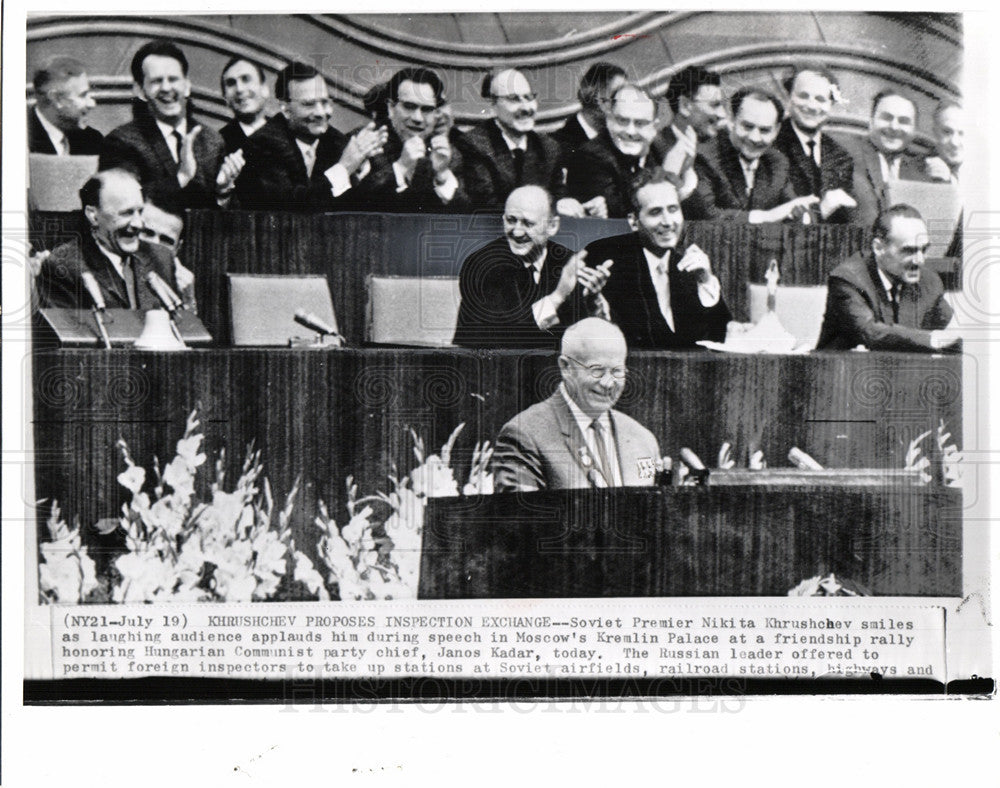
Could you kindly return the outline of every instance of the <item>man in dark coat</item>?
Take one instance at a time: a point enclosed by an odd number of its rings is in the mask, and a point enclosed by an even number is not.
[[[223,98],[235,117],[219,130],[223,139],[226,153],[230,154],[242,149],[247,138],[262,127],[266,122],[265,107],[270,93],[261,67],[238,55],[230,59],[223,68],[220,78],[220,86]]]
[[[596,138],[606,127],[606,113],[609,109],[611,97],[626,81],[626,72],[620,66],[602,61],[590,65],[581,79],[577,93],[581,108],[579,112],[569,118],[561,128],[552,133],[551,137],[559,142],[563,159],[571,159],[579,148],[589,140]]]
[[[28,111],[28,140],[30,152],[62,156],[99,155],[103,136],[99,131],[84,125],[88,113],[95,106],[84,65],[73,58],[58,56],[36,71],[33,80],[37,104]]]

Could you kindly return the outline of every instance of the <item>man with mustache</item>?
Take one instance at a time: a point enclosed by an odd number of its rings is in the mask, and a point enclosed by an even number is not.
[[[407,67],[395,73],[377,97],[385,102],[385,116],[389,121],[387,138],[381,152],[371,158],[372,172],[366,184],[366,209],[393,212],[453,212],[466,210],[469,204],[467,196],[457,174],[462,170],[461,155],[453,148],[448,133],[439,133],[437,124],[439,108],[446,102],[443,82],[435,72],[423,67]]]
[[[656,103],[644,89],[631,84],[625,84],[613,95],[606,123],[606,131],[581,146],[575,156],[567,162],[566,198],[559,201],[558,210],[562,215],[577,216],[589,215],[607,218],[624,218],[629,212],[630,181],[643,169],[660,169],[663,159],[651,146],[655,133]]]
[[[562,174],[559,168],[560,145],[549,136],[534,131],[538,103],[537,98],[524,74],[514,69],[507,69],[485,76],[481,88],[482,97],[491,101],[494,119],[462,137],[463,181],[473,209],[500,210],[511,191],[520,186],[534,184],[551,189],[561,187]]]
[[[853,158],[830,134],[824,133],[824,127],[830,116],[838,83],[833,73],[823,65],[806,63],[796,66],[784,85],[788,93],[787,118],[781,125],[774,147],[787,158],[789,163],[789,180],[796,196],[814,195],[821,198],[819,205],[813,208],[814,218],[829,222],[846,222],[849,218],[848,210],[857,206],[850,194],[853,184]]]
[[[160,302],[145,283],[147,274],[153,270],[177,293],[173,254],[156,244],[149,244],[142,240],[144,198],[139,182],[129,171],[108,169],[91,177],[80,190],[85,225],[78,238],[55,248],[43,262],[36,282],[41,307],[88,309],[94,304],[83,284],[82,274],[90,272],[97,283],[107,307],[144,310],[160,308]]]
[[[559,218],[553,208],[551,195],[541,187],[529,185],[515,189],[507,198],[503,215],[504,236],[475,251],[463,262],[459,282],[461,301],[453,344],[471,348],[554,348],[566,327],[588,315],[601,314],[607,307],[597,296],[607,279],[609,265],[587,268],[582,262],[584,257],[551,240],[559,229]]]
[[[228,61],[221,72],[220,81],[221,92],[227,105],[235,117],[220,129],[227,155],[241,149],[247,138],[265,125],[267,118],[265,114],[266,103],[270,94],[262,69],[257,65],[237,55]]]
[[[800,219],[811,205],[820,202],[817,196],[796,197],[788,180],[789,168],[787,159],[772,147],[783,108],[773,95],[755,88],[745,88],[736,93],[731,100],[733,123],[728,134],[721,134],[700,150],[694,168],[697,174],[697,189],[683,205],[687,219],[718,220],[722,219],[752,223],[779,222],[789,219]]]
[[[914,101],[893,88],[880,91],[873,99],[868,137],[853,146],[854,172],[852,193],[858,204],[851,212],[851,222],[868,226],[875,221],[879,213],[887,208],[886,184],[898,180],[927,180],[921,159],[908,149],[916,133],[917,111]]]
[[[275,93],[282,109],[244,142],[243,151],[246,163],[236,185],[238,202],[242,209],[307,212],[357,209],[364,204],[375,158],[386,142],[387,130],[371,121],[349,138],[330,125],[331,102],[325,79],[312,65],[294,61],[279,72],[275,82]]]
[[[663,466],[656,437],[635,420],[613,408],[623,392],[627,375],[626,359],[628,347],[620,330],[614,325],[598,318],[586,318],[570,327],[563,335],[558,363],[562,381],[554,394],[515,416],[500,431],[491,461],[495,492],[527,492],[545,489],[581,489],[653,485],[657,470]]]
[[[100,132],[85,125],[87,113],[95,106],[84,64],[72,58],[62,56],[54,58],[36,71],[33,80],[37,104],[28,112],[28,139],[30,152],[62,156],[99,154],[103,136]]]
[[[188,78],[188,62],[183,52],[169,40],[154,40],[142,46],[132,58],[131,69],[137,100],[134,105],[134,120],[115,129],[104,140],[100,156],[99,170],[121,168],[133,171],[149,196],[188,208],[205,208],[227,203],[239,170],[239,163],[225,157],[223,141],[217,131],[196,124],[189,114],[190,82]]]
[[[817,349],[836,350],[851,349],[860,345],[872,350],[941,352],[947,349],[957,349],[961,336],[953,322],[953,311],[943,297],[943,287],[937,274],[924,266],[928,239],[927,228],[918,210],[901,203],[880,213],[874,224],[870,255],[852,257],[834,269],[829,276],[827,304]]]

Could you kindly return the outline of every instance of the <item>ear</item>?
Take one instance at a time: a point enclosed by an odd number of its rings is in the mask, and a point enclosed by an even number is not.
[[[883,254],[885,249],[885,241],[882,239],[877,237],[872,239],[872,250],[876,259],[880,258]]]
[[[637,232],[639,229],[639,225],[637,217],[634,211],[630,211],[627,216],[627,219],[630,227],[633,232]]]
[[[686,117],[690,115],[691,105],[691,99],[685,96],[680,96],[678,99],[678,104],[677,115]]]
[[[568,360],[564,355],[560,355],[557,360],[560,371],[564,377],[571,363]]]
[[[84,206],[84,214],[88,222],[91,227],[96,227],[97,221],[97,206]]]
[[[132,90],[134,97],[144,102],[148,101],[140,85],[133,83]]]

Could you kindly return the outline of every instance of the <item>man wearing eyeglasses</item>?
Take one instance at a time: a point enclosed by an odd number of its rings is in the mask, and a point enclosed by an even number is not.
[[[607,279],[610,265],[588,267],[583,264],[583,256],[551,240],[558,230],[559,218],[554,212],[551,196],[540,186],[525,186],[514,190],[507,199],[503,216],[504,236],[473,252],[463,263],[459,280],[461,301],[453,344],[470,348],[535,348],[554,349],[565,328],[583,317],[607,313],[607,305],[598,295]]]
[[[524,74],[514,69],[508,69],[485,76],[480,95],[491,102],[494,118],[462,138],[463,180],[472,208],[499,211],[507,197],[515,188],[528,184],[535,184],[551,189],[561,188],[562,170],[558,169],[561,148],[550,136],[534,132],[538,103],[537,98]]]
[[[627,83],[614,93],[606,120],[606,130],[580,147],[575,156],[566,161],[566,195],[557,205],[560,214],[571,216],[596,216],[606,218],[624,218],[629,212],[629,183],[643,169],[659,169],[664,163],[658,151],[650,147],[655,136],[656,103],[644,89]]]
[[[257,210],[308,211],[350,210],[358,205],[364,185],[372,170],[371,159],[386,143],[387,131],[371,122],[349,138],[330,125],[331,102],[325,80],[313,66],[299,62],[294,62],[277,74],[274,93],[281,104],[281,110],[245,141],[243,149],[245,164],[236,185],[237,200],[241,208]]]
[[[724,341],[730,313],[721,296],[721,284],[712,271],[708,255],[694,244],[684,247],[682,234],[684,221],[676,177],[661,170],[645,170],[632,183],[629,221],[635,232],[592,242],[586,249],[589,261],[612,259],[613,267],[602,294],[610,306],[611,319],[621,328],[631,349],[694,350],[699,340]]]
[[[554,395],[516,415],[502,428],[496,442],[491,467],[496,492],[533,491],[543,489],[578,489],[652,485],[660,458],[658,443],[654,435],[629,416],[613,409],[626,384],[626,340],[617,326],[597,318],[587,318],[568,328],[563,337],[558,362],[562,381]]]
[[[444,85],[438,73],[423,67],[408,67],[394,73],[377,99],[385,102],[385,115],[390,121],[382,151],[372,158],[372,173],[365,190],[368,210],[404,212],[453,212],[467,210],[468,200],[458,174],[461,170],[461,155],[453,149],[448,133],[438,133],[439,108],[446,103]],[[375,107],[372,112],[380,114]]]

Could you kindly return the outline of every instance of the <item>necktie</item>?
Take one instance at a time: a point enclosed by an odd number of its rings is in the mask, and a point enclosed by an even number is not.
[[[303,156],[307,175],[310,179],[315,165],[316,157],[316,152],[314,147],[308,147],[303,150]]]
[[[740,159],[745,181],[745,187],[746,195],[749,196],[753,190],[755,178],[755,169],[752,162],[746,160],[741,157]]]
[[[896,283],[892,286],[891,295],[891,302],[893,313],[893,323],[899,323],[899,311],[901,288],[902,287],[900,283]]]
[[[814,194],[818,194],[820,187],[820,168],[816,160],[816,141],[811,138],[808,141],[808,154],[810,162],[810,172],[814,190]]]
[[[135,274],[133,259],[131,256],[127,256],[122,259],[123,278],[124,278],[130,309],[138,309],[138,301],[136,289]]]
[[[71,155],[70,146],[68,138],[64,135],[60,141],[60,155],[67,156]]]
[[[176,150],[174,155],[175,161],[180,162],[181,154],[183,143],[183,136],[179,130],[173,130],[172,135],[175,141],[175,146]]]
[[[591,428],[594,434],[595,442],[598,454],[599,468],[607,483],[608,488],[615,486],[615,479],[611,464],[608,457],[604,437],[604,431],[598,418],[591,423]]]
[[[525,151],[519,148],[514,148],[512,151],[515,176],[515,181],[517,185],[522,185],[524,174],[524,165]]]
[[[635,175],[639,169],[639,157],[633,156],[622,156],[627,170],[630,175]]]
[[[659,308],[671,331],[675,330],[670,302],[668,267],[667,258],[657,264],[656,269],[659,279],[656,283],[656,291]]]

